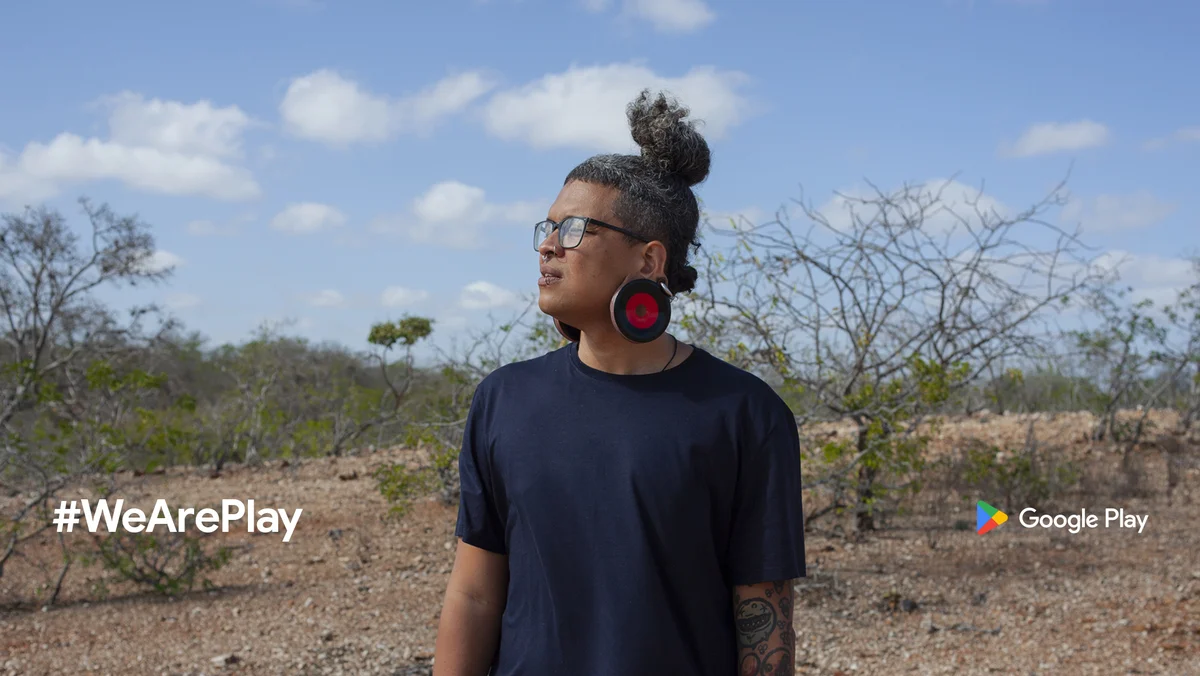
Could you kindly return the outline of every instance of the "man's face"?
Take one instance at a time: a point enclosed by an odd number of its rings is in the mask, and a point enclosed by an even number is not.
[[[638,247],[631,246],[621,234],[599,226],[589,225],[580,245],[571,249],[561,249],[557,230],[540,245],[538,263],[542,271],[550,271],[556,278],[539,280],[539,307],[545,313],[576,327],[608,318],[610,298],[627,276],[638,271],[642,262]],[[611,210],[619,193],[616,189],[572,180],[563,187],[546,217],[558,223],[568,216],[588,217],[619,227],[626,227]],[[544,254],[549,254],[549,260],[544,260]]]

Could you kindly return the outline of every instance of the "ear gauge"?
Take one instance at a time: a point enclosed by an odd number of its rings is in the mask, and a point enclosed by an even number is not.
[[[653,341],[664,333],[671,320],[670,300],[673,296],[664,280],[655,281],[645,278],[636,278],[625,282],[614,295],[610,303],[610,316],[614,325],[624,338],[633,342],[642,343]]]
[[[663,292],[668,299],[672,299],[674,295],[669,288],[666,278],[661,278],[657,281]]]
[[[671,316],[670,301],[673,295],[663,278],[656,282],[646,278],[634,278],[623,283],[610,301],[610,318],[620,334],[632,342],[641,343],[650,342],[663,334],[670,323]],[[569,342],[580,341],[580,330],[555,318],[554,324],[557,331]]]

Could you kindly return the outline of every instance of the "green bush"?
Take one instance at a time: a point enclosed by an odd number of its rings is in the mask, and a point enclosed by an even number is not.
[[[211,553],[206,551],[200,538],[189,536],[184,533],[134,533],[119,531],[100,538],[95,552],[80,557],[84,566],[99,563],[107,570],[114,572],[121,579],[164,595],[173,596],[193,589],[198,580],[206,590],[214,585],[203,573],[217,571],[226,565],[232,557],[233,550],[227,547],[218,547]]]
[[[432,474],[428,468],[412,469],[400,463],[387,463],[373,470],[372,475],[381,494],[389,504],[389,514],[398,518],[406,514],[413,500],[427,493],[432,483]]]
[[[1040,508],[1077,484],[1080,478],[1080,469],[1070,461],[1058,459],[1056,453],[1038,454],[1032,446],[1017,452],[1006,452],[998,446],[975,440],[968,444],[956,462],[956,472],[971,494],[963,494],[963,499],[975,499],[979,496],[994,496],[1002,499],[1006,509],[1030,506]]]

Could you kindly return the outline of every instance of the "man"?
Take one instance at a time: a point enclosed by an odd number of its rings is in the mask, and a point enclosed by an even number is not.
[[[628,109],[632,135],[641,147],[641,156],[601,155],[573,169],[534,238],[540,257],[539,308],[578,332],[578,340],[540,357],[500,367],[482,381],[473,397],[460,458],[461,498],[456,533],[459,543],[441,614],[434,661],[434,676],[590,676],[792,674],[794,666],[793,579],[805,575],[799,440],[794,414],[766,382],[664,332],[646,343],[629,340],[616,329],[609,307],[614,294],[629,279],[662,280],[673,294],[692,290],[698,274],[687,262],[689,246],[696,244],[699,209],[691,187],[708,176],[709,147],[676,103],[644,91]]]

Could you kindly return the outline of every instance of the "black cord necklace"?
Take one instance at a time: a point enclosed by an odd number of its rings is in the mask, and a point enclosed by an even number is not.
[[[676,355],[678,346],[678,341],[676,337],[672,334],[673,345],[673,349],[671,357],[660,372],[665,372],[670,365],[673,361]]]

